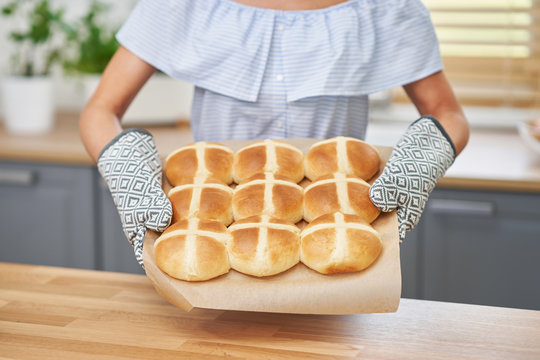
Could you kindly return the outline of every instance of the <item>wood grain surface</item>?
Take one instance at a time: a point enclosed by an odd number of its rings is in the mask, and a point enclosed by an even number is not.
[[[0,263],[0,359],[220,359],[522,359],[540,359],[540,311],[526,310],[403,299],[397,313],[350,315],[300,315],[194,309],[189,314],[169,304],[156,294],[146,276],[85,270]]]

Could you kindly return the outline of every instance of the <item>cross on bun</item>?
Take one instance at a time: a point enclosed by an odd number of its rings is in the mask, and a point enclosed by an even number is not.
[[[236,220],[256,215],[265,215],[295,223],[299,221],[303,218],[303,188],[288,178],[267,172],[262,174],[257,174],[249,178],[245,181],[235,188],[232,203],[234,218]]]
[[[216,179],[201,177],[196,177],[193,183],[185,184],[174,187],[168,192],[168,197],[172,204],[173,214],[172,223],[182,219],[187,219],[193,217],[197,217],[203,219],[219,221],[226,226],[232,223],[233,219],[232,206],[233,190],[228,186],[222,182]]]
[[[376,148],[369,144],[356,138],[340,136],[318,142],[312,145],[306,154],[305,159],[305,175],[308,179],[313,180],[322,176],[338,172],[358,177],[366,181],[373,177],[378,171],[380,166],[380,157]]]
[[[235,182],[239,183],[252,176],[259,173],[269,172],[289,178],[296,183],[300,182],[304,177],[303,154],[301,150],[285,142],[267,139],[250,144],[238,150],[234,156],[233,165],[233,177]]]
[[[382,250],[382,244],[378,232],[359,216],[339,213],[326,214],[317,218],[305,227],[301,234],[301,261],[310,268],[323,274],[330,274],[360,271],[370,266],[377,258]]]
[[[201,176],[206,177],[213,177],[227,184],[232,183],[232,165],[234,153],[231,149],[222,144],[209,142],[198,142],[180,148],[170,154],[167,158],[165,164],[165,173],[168,180],[172,186],[176,186],[188,183],[193,182],[193,178]]]
[[[362,179],[340,173],[335,174],[323,176],[319,178],[304,189],[304,219],[309,222],[321,215],[329,213],[340,212],[357,215],[361,217],[369,223],[373,222],[379,215],[381,211],[370,201],[369,194],[370,185]]]
[[[201,281],[213,278],[228,272],[230,268],[226,247],[227,237],[227,229],[221,222],[192,218],[181,220],[168,227],[154,243],[156,265],[164,272],[170,276],[178,279],[190,281]]]
[[[292,223],[282,220],[271,218],[266,215],[249,217],[238,221],[228,227],[229,239],[227,245],[231,267],[240,272],[259,277],[274,275],[289,269],[299,262],[300,230]]]

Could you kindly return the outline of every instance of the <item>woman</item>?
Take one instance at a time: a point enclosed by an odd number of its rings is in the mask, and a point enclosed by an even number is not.
[[[383,211],[398,209],[400,239],[417,223],[432,188],[468,142],[469,131],[466,119],[443,73],[437,40],[427,10],[419,0],[237,0],[192,0],[160,2],[141,0],[117,36],[121,46],[110,62],[95,93],[82,112],[80,126],[83,142],[108,184],[121,216],[125,233],[135,249],[137,259],[142,265],[142,241],[147,228],[161,231],[169,225],[171,214],[170,204],[161,189],[161,166],[151,134],[137,128],[122,132],[120,120],[136,94],[156,69],[195,84],[191,123],[195,141],[218,141],[233,139],[286,138],[299,137],[327,138],[340,135],[364,138],[368,117],[368,94],[402,85],[422,117],[411,125],[398,143],[382,175],[372,186],[370,198]]]

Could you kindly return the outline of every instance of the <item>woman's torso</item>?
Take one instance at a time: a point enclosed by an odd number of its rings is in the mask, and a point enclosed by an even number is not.
[[[432,74],[442,68],[436,37],[427,11],[420,0],[317,0],[313,1],[213,0],[191,0],[160,2],[141,0],[117,36],[121,44],[147,62],[171,76],[195,84],[191,120],[195,140],[220,141],[228,139],[247,139],[303,137],[324,138],[340,135],[364,138],[368,120],[368,94],[411,82]],[[304,9],[308,4],[316,9]]]
[[[291,101],[287,100],[287,80],[285,75],[284,58],[289,61],[293,55],[287,52],[285,43],[292,34],[287,34],[288,23],[295,20],[295,15],[304,17],[310,14],[310,10],[323,10],[345,2],[348,0],[230,0],[234,2],[260,11],[267,9],[275,15],[272,38],[257,100],[253,102],[244,101],[220,94],[201,87],[196,87],[191,116],[192,127],[195,140],[218,141],[226,139],[260,139],[271,138],[275,139],[300,137],[325,138],[342,135],[364,138],[368,116],[368,97],[364,95],[358,96],[312,96]],[[309,62],[310,58],[295,58],[295,62],[302,61]]]

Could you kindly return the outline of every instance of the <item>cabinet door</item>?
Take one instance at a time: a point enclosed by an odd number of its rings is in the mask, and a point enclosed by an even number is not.
[[[93,170],[89,167],[0,162],[0,227],[2,231],[0,238],[0,261],[94,269],[96,265],[93,193],[94,186],[93,177]]]
[[[422,217],[423,231],[421,248],[422,264],[421,280],[422,286],[422,294],[425,299],[533,309],[540,309],[540,260],[540,195],[439,190],[434,192]]]
[[[104,181],[96,171],[96,180],[98,191],[99,212],[98,221],[99,225],[98,242],[100,250],[100,268],[107,271],[125,272],[130,273],[144,274],[144,272],[136,260],[133,250],[122,229],[120,217],[115,206],[111,195]]]
[[[419,241],[422,231],[422,218],[419,224],[411,231],[407,233],[405,239],[400,245],[400,258],[401,266],[402,288],[401,297],[408,298],[420,298],[420,292],[418,280],[419,272],[419,246],[418,248]]]

